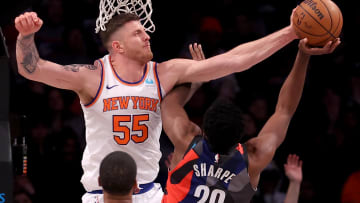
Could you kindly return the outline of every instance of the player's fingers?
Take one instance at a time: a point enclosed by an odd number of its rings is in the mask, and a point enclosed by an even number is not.
[[[332,44],[333,44],[333,41],[328,41],[330,42],[327,42],[323,48],[328,49],[330,49]]]
[[[300,158],[296,155],[294,155],[294,165],[298,165],[299,159]]]
[[[287,161],[287,165],[292,165],[292,161],[293,159],[292,154],[289,154]]]
[[[332,53],[340,44],[341,43],[340,38],[337,38],[333,44],[332,45],[330,49],[330,53]]]
[[[32,16],[30,15],[28,15],[26,19],[26,21],[28,28],[32,28],[34,26],[34,22]]]
[[[302,168],[303,162],[304,161],[300,160],[298,166]]]
[[[31,12],[31,15],[33,18],[37,18],[38,17],[36,12]]]
[[[201,60],[201,52],[199,46],[199,44],[195,44],[195,45],[194,49],[197,57],[197,60]]]
[[[31,26],[32,18],[31,13],[29,12],[25,12],[23,15],[24,20],[23,18],[23,20],[25,25],[29,28]]]
[[[39,17],[38,19],[35,23],[36,25],[41,26],[42,26],[43,22]]]
[[[19,26],[21,25],[20,22],[20,18],[18,17],[16,17],[14,23],[15,21],[15,26],[18,31],[21,27]]]
[[[291,154],[289,154],[287,158],[287,163],[289,163],[291,158]]]
[[[196,56],[195,55],[193,47],[193,44],[190,44],[189,46],[189,50],[191,55],[194,60]]]
[[[304,39],[301,39],[298,45],[300,49],[305,50],[309,49],[308,48],[307,44],[308,40],[307,38],[302,38]]]
[[[299,155],[298,157],[295,153],[293,156],[294,164],[295,165],[297,166],[299,161]]]
[[[296,160],[296,155],[292,154],[291,156],[291,160],[290,161],[291,165],[296,165],[297,159]]]
[[[18,18],[20,18],[19,21],[20,26],[24,29],[25,29],[29,26],[27,26],[27,21],[25,16],[23,15],[22,15]]]
[[[31,14],[33,21],[35,25],[42,25],[43,21],[39,18],[35,12],[32,12]]]
[[[204,56],[203,50],[201,44],[199,46],[201,58],[202,60],[205,59],[205,54]]]

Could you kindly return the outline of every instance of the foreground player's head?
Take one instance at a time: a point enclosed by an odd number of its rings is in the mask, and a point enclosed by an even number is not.
[[[239,143],[243,134],[243,125],[242,112],[239,107],[234,104],[228,100],[222,99],[217,99],[209,108],[206,112],[204,118],[203,127],[204,133],[208,141],[213,152],[221,154],[225,154],[237,143]]]
[[[103,187],[104,192],[106,192],[112,195],[127,195],[133,193],[133,188],[137,187],[136,179],[137,169],[136,164],[133,158],[128,154],[124,152],[119,151],[115,151],[107,155],[102,161],[100,166],[99,175],[99,185]]]

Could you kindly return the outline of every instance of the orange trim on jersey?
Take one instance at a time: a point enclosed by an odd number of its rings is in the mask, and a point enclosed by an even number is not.
[[[176,170],[180,168],[185,164],[188,162],[199,158],[198,154],[192,149],[184,156],[184,157],[177,165],[175,168],[170,171],[169,170],[169,175],[170,175]]]
[[[139,81],[135,82],[128,82],[122,79],[121,78],[117,73],[114,68],[111,62],[111,57],[109,54],[109,63],[113,73],[115,77],[121,84],[129,86],[136,86],[142,84],[144,82],[148,72],[149,72],[149,63],[146,64],[145,67],[144,73],[142,77]]]
[[[244,154],[244,150],[241,144],[239,142],[238,145],[236,148],[242,155]]]
[[[104,84],[105,71],[104,64],[103,60],[101,59],[99,59],[99,60],[101,64],[102,71],[101,74],[102,74],[101,77],[100,86],[95,96],[92,101],[85,105],[83,105],[87,108],[91,107],[92,105],[96,103],[96,102],[100,96],[101,95]]]
[[[198,154],[193,150],[190,150],[185,156],[182,161],[180,161],[178,165],[172,170],[168,173],[168,178],[166,187],[167,195],[164,195],[163,201],[161,202],[166,203],[174,203],[178,202],[183,201],[189,192],[190,191],[192,178],[194,172],[193,170],[188,173],[178,184],[171,184],[171,176],[176,170],[180,168],[185,164],[192,160],[197,159],[199,158]]]
[[[153,62],[153,70],[154,76],[156,83],[156,84],[158,91],[158,96],[161,103],[162,100],[162,96],[160,83],[157,72],[157,63],[155,62]]]
[[[167,195],[164,195],[163,200],[164,203],[174,203],[183,201],[189,192],[190,191],[192,178],[194,171],[191,171],[186,175],[180,183],[176,184],[170,184],[170,176],[168,176],[168,181],[166,191],[167,189]]]

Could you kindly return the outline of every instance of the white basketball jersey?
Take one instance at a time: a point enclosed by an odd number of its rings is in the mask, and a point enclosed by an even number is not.
[[[161,99],[164,92],[160,85],[157,73],[157,64],[154,62],[150,62],[146,65],[143,76],[140,81],[131,83],[125,81],[118,76],[110,62],[110,56],[106,55],[100,61],[102,68],[102,73],[100,86],[94,100],[88,104],[82,106],[84,114],[86,129],[86,147],[83,155],[82,164],[84,172],[81,181],[88,192],[101,189],[98,185],[99,167],[102,160],[109,153],[115,151],[124,151],[130,154],[134,159],[137,165],[137,180],[139,184],[143,184],[151,182],[156,178],[159,170],[159,161],[161,157],[160,146],[159,140],[162,129],[160,106]]]

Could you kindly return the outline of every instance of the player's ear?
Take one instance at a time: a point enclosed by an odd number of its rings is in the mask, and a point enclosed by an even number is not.
[[[100,175],[98,178],[98,185],[101,186],[102,186],[100,178]]]
[[[136,194],[140,192],[140,187],[139,189],[136,179],[135,182],[133,186],[133,193]]]
[[[120,53],[124,53],[124,48],[123,44],[119,41],[112,41],[112,42],[111,46],[114,51]]]

